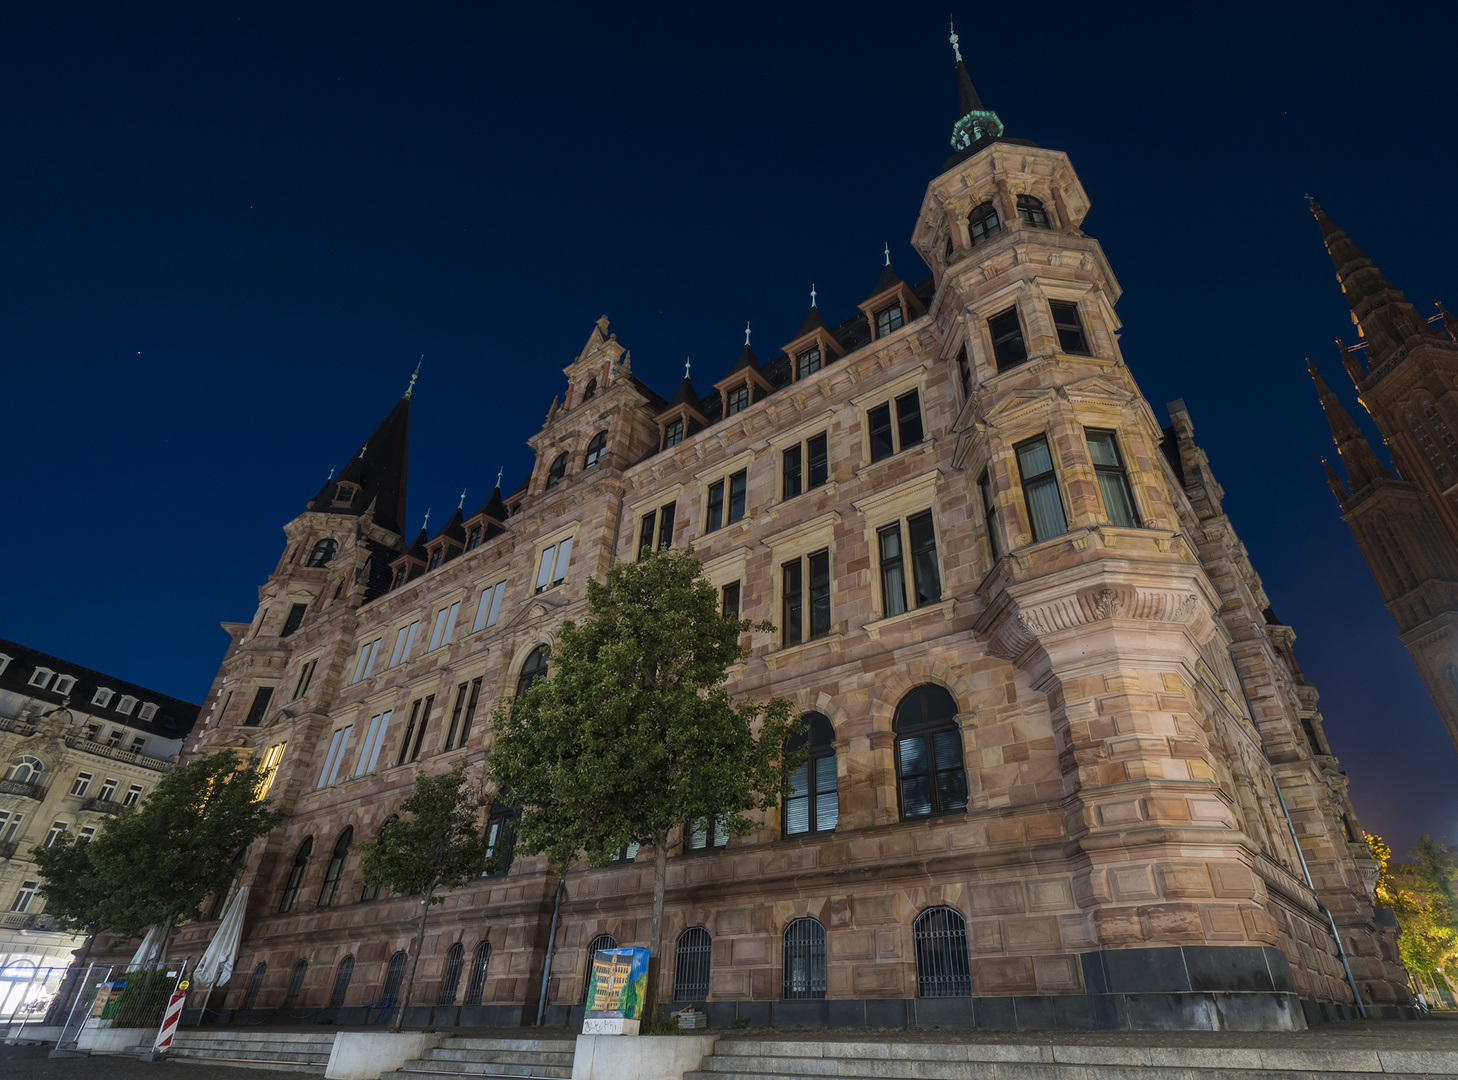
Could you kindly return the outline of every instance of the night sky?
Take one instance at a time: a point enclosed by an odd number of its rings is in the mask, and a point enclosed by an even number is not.
[[[424,354],[413,402],[409,526],[481,504],[501,466],[509,492],[531,467],[525,439],[538,428],[596,317],[607,312],[639,375],[670,395],[689,355],[701,388],[728,369],[751,321],[764,359],[797,330],[814,283],[827,321],[846,319],[878,278],[884,241],[905,278],[926,275],[907,238],[957,117],[945,8],[887,4],[610,6],[461,4],[58,4],[7,4],[0,18],[0,395],[4,404],[0,635],[195,701],[205,694],[227,641],[217,622],[251,619],[291,518],[391,407]],[[1013,135],[1068,152],[1094,204],[1083,227],[1102,242],[1121,281],[1124,355],[1162,421],[1165,401],[1185,399],[1234,521],[1314,684],[1364,826],[1404,851],[1422,830],[1458,842],[1458,761],[1324,482],[1319,458],[1333,449],[1303,362],[1312,355],[1353,411],[1358,409],[1331,339],[1355,334],[1302,193],[1310,192],[1425,314],[1436,297],[1456,307],[1452,47],[1458,22],[1452,5],[1082,5],[957,9],[964,53],[983,99]]]

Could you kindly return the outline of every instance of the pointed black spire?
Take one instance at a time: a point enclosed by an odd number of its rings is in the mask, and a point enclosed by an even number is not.
[[[960,54],[959,39],[953,27],[949,40],[954,50],[958,101],[958,118],[953,128],[951,143],[955,151],[961,151],[984,138],[1001,136],[1003,132],[1003,125],[996,113],[985,108],[973,84]]]
[[[693,387],[691,380],[686,374],[677,391],[663,411],[667,410],[682,404],[688,404],[697,411],[699,403],[699,398]]]
[[[465,540],[465,533],[463,525],[464,518],[461,508],[458,506],[446,523],[436,535],[437,538],[443,536],[463,544]]]
[[[348,463],[324,485],[307,506],[316,512],[359,515],[373,505],[374,520],[377,524],[398,534],[402,531],[401,522],[405,519],[410,397],[408,390],[357,451],[352,452]]]
[[[748,369],[756,372],[760,370],[760,366],[752,346],[746,342],[726,375],[731,375],[742,370]]]
[[[489,497],[476,512],[476,516],[483,515],[498,522],[505,522],[508,516],[502,496],[501,489],[499,483],[493,489]]]
[[[1315,365],[1308,360],[1308,370],[1314,382],[1337,448],[1350,479],[1353,494],[1379,479],[1391,479],[1391,475],[1381,463],[1365,437],[1332,391],[1328,388]]]
[[[973,112],[985,111],[982,103],[963,61],[959,57],[956,62],[956,71],[958,95],[958,119]]]

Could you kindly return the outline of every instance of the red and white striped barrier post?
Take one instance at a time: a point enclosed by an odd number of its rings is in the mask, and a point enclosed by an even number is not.
[[[184,979],[178,985],[176,990],[170,998],[153,1051],[164,1051],[169,1050],[178,1027],[187,996],[188,982]]]

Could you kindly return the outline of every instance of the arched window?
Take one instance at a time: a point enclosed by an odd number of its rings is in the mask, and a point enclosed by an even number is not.
[[[586,962],[581,997],[581,1003],[586,1005],[592,985],[593,973],[595,968],[597,951],[617,948],[617,941],[611,934],[598,934],[588,945]]]
[[[340,835],[333,849],[319,897],[318,907],[331,906],[337,897],[339,883],[343,868],[352,843],[353,835],[353,827],[349,826]]]
[[[711,938],[705,927],[691,927],[684,930],[678,937],[675,953],[674,1001],[694,1001],[707,999],[709,989]]]
[[[470,980],[465,1001],[465,1005],[480,1005],[483,998],[485,983],[491,952],[491,947],[489,941],[483,941],[478,944],[474,953]]]
[[[924,683],[914,688],[902,699],[895,714],[896,754],[902,818],[911,818],[966,810],[967,788],[961,733],[956,721],[957,704],[943,687]]]
[[[921,998],[971,996],[972,990],[969,952],[965,918],[956,908],[934,907],[923,911],[914,922],[914,943],[917,977],[917,994]]]
[[[407,959],[407,954],[403,949],[393,954],[389,961],[383,985],[379,996],[383,1008],[388,1011],[395,1002],[403,977]]]
[[[314,837],[310,836],[303,841],[299,848],[288,878],[279,910],[280,913],[286,913],[290,911],[298,894],[312,849]]]
[[[241,1008],[245,1012],[252,1010],[255,1006],[256,1000],[260,991],[266,971],[266,962],[259,962],[253,972]]]
[[[837,766],[835,751],[835,732],[831,721],[821,713],[811,712],[803,716],[804,730],[790,738],[786,745],[787,754],[808,748],[808,759],[788,777],[784,816],[784,827],[786,835],[834,831],[838,817]]]
[[[292,969],[285,997],[284,1008],[293,1008],[301,992],[308,967],[308,959],[300,958],[295,964]]]
[[[825,929],[818,920],[811,918],[799,918],[790,923],[784,934],[784,967],[783,996],[785,1000],[822,999],[826,996],[827,974]]]
[[[519,675],[516,696],[521,698],[536,680],[545,677],[548,672],[547,650],[545,646],[538,646],[527,658],[522,667]]]
[[[337,553],[338,545],[336,540],[329,538],[325,538],[317,542],[313,549],[306,565],[311,568],[322,567],[328,564]]]
[[[554,460],[549,468],[546,484],[546,488],[550,489],[564,478],[567,462],[567,453],[562,453]]]
[[[1025,224],[1032,227],[1047,229],[1051,227],[1048,216],[1042,201],[1034,196],[1025,194],[1017,196],[1016,205],[1018,215]]]
[[[444,972],[438,1003],[442,1006],[454,1005],[464,964],[464,949],[462,943],[456,942],[449,951]]]
[[[604,430],[594,435],[588,445],[583,468],[590,468],[599,462],[605,453],[607,434]]]
[[[337,968],[329,1002],[330,1008],[339,1008],[344,1006],[348,989],[355,963],[355,957],[351,954],[342,959]]]
[[[584,389],[581,401],[585,402],[591,399],[597,391],[598,385],[596,378],[590,378]]]
[[[378,899],[380,891],[380,886],[366,883],[363,887],[361,893],[361,902],[372,901]],[[383,836],[385,830],[391,822],[398,820],[398,815],[392,814],[387,819],[382,826],[380,831],[379,836]]]
[[[973,208],[968,217],[968,226],[972,245],[976,246],[993,238],[1001,233],[1002,227],[995,205],[990,200]]]
[[[43,762],[33,756],[25,755],[17,759],[9,770],[6,776],[7,780],[30,784],[38,783],[45,766]]]

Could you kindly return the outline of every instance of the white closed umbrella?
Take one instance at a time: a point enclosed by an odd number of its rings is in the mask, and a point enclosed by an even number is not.
[[[212,986],[227,982],[231,976],[240,940],[249,887],[243,884],[235,892],[227,904],[215,934],[194,971],[193,978],[201,982],[206,981]]]
[[[162,924],[155,924],[149,928],[134,956],[127,966],[126,971],[136,971],[160,958],[163,942],[166,932]]]

